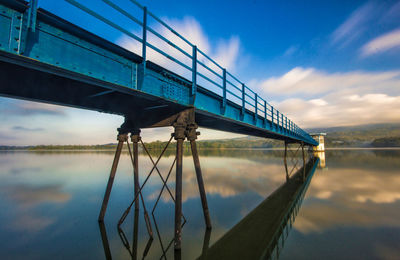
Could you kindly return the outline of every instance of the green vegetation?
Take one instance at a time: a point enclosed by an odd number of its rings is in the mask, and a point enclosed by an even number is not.
[[[274,148],[283,146],[282,141],[271,140],[271,139],[248,137],[239,138],[216,140],[201,140],[197,141],[198,149],[221,149],[242,148]],[[145,143],[148,149],[161,149],[165,146],[167,142],[156,141],[149,143]],[[184,145],[186,149],[190,149],[190,143],[185,141]]]
[[[325,138],[325,145],[327,148],[332,147],[400,147],[400,124],[379,124],[375,125],[364,125],[348,127],[321,128],[315,129],[307,129],[306,131],[313,133],[323,132],[328,134]],[[239,138],[216,140],[198,140],[197,144],[200,149],[254,149],[283,148],[283,141],[254,137],[244,137]],[[116,150],[116,144],[105,144],[101,145],[49,145],[27,146],[0,146],[0,150],[12,150],[49,151],[88,150]],[[156,151],[163,149],[167,142],[156,141],[145,144],[149,150]],[[190,146],[189,142],[185,142],[184,147],[185,151],[190,151]],[[175,145],[171,145],[168,150],[174,149]],[[126,145],[123,149],[127,150]],[[167,152],[172,154],[172,151]]]
[[[117,144],[106,144],[102,145],[47,145],[27,146],[0,146],[0,150],[27,150],[31,151],[50,150],[104,150],[115,149],[116,145]]]
[[[385,137],[383,138],[379,138],[374,140],[371,144],[374,147],[400,147],[400,137]]]
[[[328,134],[325,138],[325,146],[328,147],[378,147],[372,144],[376,139],[387,138],[394,138],[400,136],[400,124],[376,124],[372,125],[362,125],[347,127],[320,128],[312,129],[307,129],[308,132],[323,132]],[[400,144],[390,143],[388,141],[386,147],[392,147],[396,146],[400,147]]]

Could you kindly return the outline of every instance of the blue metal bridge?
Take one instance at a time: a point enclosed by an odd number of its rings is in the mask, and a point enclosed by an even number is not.
[[[178,112],[191,107],[195,108],[196,122],[199,126],[214,129],[249,135],[317,145],[316,141],[307,133],[247,86],[168,25],[134,0],[130,2],[144,14],[138,18],[133,16],[115,3],[108,0],[102,0],[111,9],[140,26],[143,33],[139,36],[75,0],[65,0],[71,4],[71,8],[77,8],[101,21],[104,25],[112,28],[141,44],[142,52],[140,56],[80,28],[42,9],[36,9],[38,1],[33,1],[29,4],[23,1],[11,0],[0,0],[0,71],[1,79],[0,94],[4,96],[44,102],[116,114],[134,118],[139,128],[171,125],[172,119],[166,120]],[[146,59],[147,50],[155,51],[179,67],[180,75],[164,68]],[[182,44],[172,42],[146,23],[150,17],[172,33]],[[149,32],[174,49],[176,57],[147,40]]]
[[[38,0],[27,2],[20,0],[0,0],[0,95],[20,99],[42,102],[85,109],[124,116],[125,122],[119,129],[118,144],[98,221],[103,221],[122,149],[130,134],[133,145],[133,154],[128,146],[134,170],[135,190],[135,198],[121,218],[119,225],[123,222],[133,204],[138,211],[140,196],[143,203],[148,231],[152,238],[151,224],[140,192],[153,171],[157,171],[175,203],[175,221],[174,246],[177,251],[181,248],[182,208],[182,169],[183,143],[187,138],[190,142],[204,215],[207,228],[211,228],[211,224],[196,144],[197,126],[247,135],[283,140],[286,148],[288,143],[297,143],[301,145],[303,153],[303,164],[305,165],[304,145],[313,146],[318,144],[312,137],[200,49],[156,16],[134,0],[126,0],[137,13],[128,11],[127,6],[108,0],[98,0],[105,8],[99,11],[89,5],[90,1],[65,0],[74,12],[91,17],[103,25],[104,30],[111,30],[137,43],[140,48],[141,55],[136,54],[94,33],[84,29],[43,9],[38,8]],[[173,126],[175,131],[159,158],[155,163],[149,154],[154,166],[141,186],[139,182],[138,161],[138,144],[145,146],[140,137],[140,128]],[[176,162],[175,198],[173,197],[157,167],[158,162],[173,137],[176,141],[176,155],[172,168]],[[140,27],[140,32],[136,33],[125,23],[130,22]],[[169,62],[160,66],[160,58]],[[158,57],[156,63],[147,57]],[[117,19],[108,14],[114,14],[121,17]],[[169,33],[172,38],[165,35],[165,31]],[[149,56],[149,52],[159,56]]]

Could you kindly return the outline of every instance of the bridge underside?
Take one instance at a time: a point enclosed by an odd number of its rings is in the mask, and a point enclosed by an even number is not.
[[[49,65],[21,56],[0,51],[0,77],[2,81],[0,85],[0,95],[8,97],[48,103],[114,114],[130,118],[134,118],[137,128],[145,128],[171,126],[175,121],[178,114],[190,107],[139,91],[130,89],[86,76]],[[212,129],[254,136],[284,140],[288,142],[296,142],[291,138],[234,120],[202,110],[195,109],[195,121],[199,126]]]

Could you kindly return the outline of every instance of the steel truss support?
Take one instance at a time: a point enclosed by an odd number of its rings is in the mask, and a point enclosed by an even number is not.
[[[185,138],[186,124],[178,122],[174,124],[175,131],[174,136],[175,140],[177,141],[176,146],[176,171],[175,194],[175,219],[174,246],[175,250],[181,250],[181,232],[182,226],[181,228],[182,208],[182,174],[183,152],[183,143]]]
[[[176,176],[175,201],[176,199],[175,208],[175,229],[174,248],[176,251],[181,249],[181,232],[182,227],[181,223],[182,215],[182,170],[183,148],[183,144],[186,137],[190,142],[199,190],[203,209],[203,212],[207,229],[211,229],[211,223],[206,195],[199,158],[196,142],[197,137],[200,133],[196,132],[197,126],[194,119],[194,110],[188,110],[181,113],[174,125],[174,137],[177,142],[176,151]]]
[[[131,135],[131,141],[133,145],[133,155],[134,179],[134,193],[135,195],[138,194],[140,186],[139,182],[139,178],[138,159],[138,153],[139,155],[138,148],[138,144],[140,140],[141,142],[140,131],[141,130],[135,130]],[[135,210],[139,210],[139,205],[138,198],[135,202]]]
[[[144,201],[143,195],[142,195],[139,182],[138,155],[138,142],[141,141],[140,133],[140,129],[133,129],[131,132],[131,138],[133,145],[133,153],[132,153],[128,138],[127,130],[124,128],[120,128],[118,138],[117,136],[118,143],[110,174],[101,209],[98,220],[99,222],[103,222],[112,188],[113,183],[115,178],[116,172],[123,146],[126,141],[128,149],[133,168],[134,176],[134,200],[132,204],[135,203],[135,210],[139,211],[139,199],[141,199],[144,211],[144,217],[147,229],[152,241],[153,235],[150,220]],[[124,218],[127,216],[123,216]],[[120,226],[120,222],[118,226]]]
[[[187,129],[187,138],[190,142],[192,155],[194,163],[199,190],[200,195],[202,204],[204,217],[207,229],[211,229],[212,228],[211,223],[208,206],[204,184],[200,163],[199,156],[198,154],[196,141],[197,137],[200,133],[195,130],[199,127],[195,124],[190,124]]]
[[[284,163],[286,174],[286,181],[289,181],[289,174],[287,164],[287,155],[288,143],[285,141],[284,159]]]
[[[306,167],[305,169],[306,161],[306,154],[304,141],[300,143],[299,146],[295,152],[293,152],[287,148],[289,143],[288,144],[285,140],[284,159],[284,163],[286,174],[286,180],[287,182],[294,171],[297,167],[299,160],[297,159],[296,158],[301,147],[303,165],[303,169],[302,180],[305,181],[306,173]],[[288,166],[288,156],[290,159],[290,161],[294,164],[289,173]],[[291,153],[291,159],[289,156]]]
[[[99,223],[104,221],[104,217],[106,212],[109,199],[116,172],[118,165],[122,149],[124,142],[128,140],[128,135],[126,134],[119,134],[117,138],[118,142],[113,162],[110,174],[105,193],[100,213],[98,219]]]
[[[140,130],[130,127],[129,129],[130,122],[126,121],[119,130],[118,143],[107,186],[99,216],[99,222],[103,222],[116,172],[124,142],[127,142],[129,154],[132,162],[134,177],[134,191],[135,195],[133,200],[122,215],[118,223],[119,229],[135,203],[135,216],[139,210],[139,200],[141,200],[144,211],[144,216],[146,224],[147,230],[150,236],[150,245],[153,238],[153,233],[148,213],[143,199],[142,190],[153,172],[156,171],[161,179],[163,184],[160,193],[152,210],[153,219],[155,223],[154,212],[162,193],[165,188],[171,197],[175,204],[175,220],[174,237],[172,241],[174,242],[175,256],[180,256],[182,227],[187,222],[182,212],[182,179],[183,173],[182,169],[183,159],[183,145],[186,138],[190,143],[194,165],[203,211],[206,227],[208,231],[212,228],[202,173],[196,141],[197,137],[200,133],[196,131],[198,127],[194,119],[195,114],[193,109],[189,109],[178,114],[174,124],[174,132],[156,161],[155,162],[140,137]],[[166,178],[164,179],[157,166],[161,158],[174,137],[176,141],[176,156]],[[139,180],[139,169],[138,148],[140,143],[152,162],[153,166],[141,186]],[[167,182],[175,164],[176,169],[175,192],[174,196],[168,186]],[[131,132],[131,137],[133,153],[128,141],[128,133]],[[159,236],[159,233],[156,225],[157,236]]]

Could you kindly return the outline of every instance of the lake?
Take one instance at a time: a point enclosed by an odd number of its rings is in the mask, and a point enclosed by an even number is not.
[[[142,203],[138,216],[138,231],[137,250],[132,250],[135,219],[133,209],[118,232],[117,225],[118,221],[133,199],[133,178],[131,162],[127,153],[122,154],[103,227],[99,226],[97,219],[113,158],[113,152],[30,152],[17,151],[13,152],[0,152],[0,259],[105,259],[108,250],[113,259],[132,259],[131,254],[136,254],[141,259],[150,238],[144,220]],[[399,259],[400,251],[400,150],[330,150],[325,153],[325,168],[318,167],[310,178],[310,185],[304,190],[305,196],[291,229],[287,229],[288,234],[279,253],[280,259]],[[210,235],[209,240],[210,248],[278,188],[286,182],[283,151],[269,150],[202,150],[200,154],[201,163],[213,228],[210,234],[206,234],[203,216],[192,158],[185,154],[183,164],[183,213],[187,221],[183,227],[182,244],[182,259],[195,259],[202,255],[206,235]],[[150,215],[154,237],[145,259],[159,259],[173,237],[174,223],[174,205],[168,193],[164,191],[152,217],[151,212],[162,185],[161,180],[154,171],[143,191],[145,205]],[[151,161],[144,154],[139,157],[141,184],[152,166]],[[161,159],[158,167],[165,177],[174,159],[171,151]],[[173,171],[169,184],[173,194],[175,176]],[[173,246],[166,253],[167,259],[173,259]],[[289,159],[289,171],[296,162]],[[157,237],[157,228],[161,238]]]

